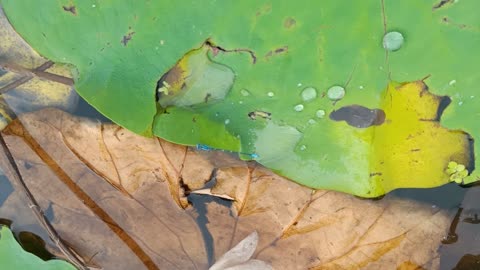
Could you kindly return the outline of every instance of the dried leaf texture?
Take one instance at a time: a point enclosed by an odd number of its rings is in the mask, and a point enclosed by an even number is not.
[[[157,139],[141,137],[113,124],[103,124],[52,109],[48,109],[34,114],[27,114],[11,124],[3,133],[27,184],[44,209],[51,205],[54,215],[51,221],[60,234],[80,254],[95,264],[111,269],[208,269],[207,252],[202,234],[195,220],[198,213],[189,205],[185,196],[186,191],[202,188],[215,170],[216,183],[211,190],[211,194],[227,195],[234,199],[231,209],[214,202],[207,204],[208,234],[212,235],[214,257],[218,259],[253,231],[258,231],[259,242],[253,258],[270,264],[276,269],[407,269],[413,265],[431,269],[439,269],[438,247],[450,224],[449,212],[425,204],[389,195],[380,200],[364,200],[342,193],[320,190],[314,191],[290,181],[252,163],[233,162],[222,153],[201,153]]]

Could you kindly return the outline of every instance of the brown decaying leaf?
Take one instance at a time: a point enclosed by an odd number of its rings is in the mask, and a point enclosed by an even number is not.
[[[59,233],[79,254],[108,269],[207,269],[207,257],[201,233],[195,221],[196,211],[187,205],[184,188],[199,190],[210,177],[215,166],[203,156],[187,148],[156,139],[143,138],[112,124],[102,124],[85,119],[73,117],[58,110],[50,109],[24,116],[4,130],[7,142],[15,157],[27,184],[44,209],[52,202],[55,218],[52,222]],[[437,249],[450,224],[449,213],[419,202],[388,196],[380,200],[362,200],[346,194],[320,190],[315,192],[254,165],[239,162],[216,169],[217,184],[210,191],[215,194],[223,194],[235,199],[231,209],[216,203],[207,204],[208,231],[213,237],[215,258],[220,258],[224,253],[254,230],[259,232],[259,244],[254,257],[272,264],[275,269],[409,269],[439,269]]]

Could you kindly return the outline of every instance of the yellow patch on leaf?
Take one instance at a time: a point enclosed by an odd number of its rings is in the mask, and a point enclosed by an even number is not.
[[[438,96],[431,94],[423,81],[401,84],[395,83],[390,83],[382,99],[381,106],[386,115],[385,124],[373,128],[372,159],[370,163],[371,179],[380,190],[375,193],[384,193],[400,187],[415,187],[425,188],[439,186],[450,182],[450,175],[446,172],[449,162],[454,161],[460,164],[470,164],[471,149],[469,135],[463,131],[449,130],[441,126],[439,122],[441,111],[440,107],[442,101],[445,97]]]

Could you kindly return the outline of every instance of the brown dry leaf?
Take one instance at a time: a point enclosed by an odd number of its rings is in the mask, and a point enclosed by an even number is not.
[[[253,164],[240,163],[225,159],[219,163],[214,163],[185,147],[172,144],[161,140],[141,137],[112,124],[102,124],[86,119],[73,117],[61,111],[50,109],[24,116],[4,130],[5,138],[15,157],[25,180],[44,210],[51,204],[54,213],[53,224],[63,238],[89,262],[111,269],[206,269],[208,264],[203,233],[212,235],[214,257],[218,259],[233,246],[255,230],[259,233],[259,243],[254,258],[270,263],[276,269],[439,269],[439,257],[437,250],[450,225],[450,214],[443,210],[415,201],[388,196],[380,200],[364,200],[345,194],[329,191],[314,191],[287,180]],[[216,184],[210,193],[225,195],[235,199],[230,209],[215,202],[207,204],[208,232],[201,232],[195,220],[199,213],[187,204],[185,190],[202,188],[214,170],[216,175]]]

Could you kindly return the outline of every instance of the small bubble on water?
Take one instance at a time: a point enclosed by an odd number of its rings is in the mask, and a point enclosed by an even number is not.
[[[224,122],[226,126],[227,125],[230,123],[230,119],[226,119]]]
[[[463,105],[463,101],[461,101],[459,102],[458,103],[459,106]]]
[[[250,94],[250,92],[249,91],[245,89],[241,89],[240,92],[242,96],[249,96]]]
[[[92,4],[92,8],[95,8],[97,6],[94,4]]]
[[[269,97],[273,97],[275,94],[272,92],[268,92],[267,95]]]
[[[404,38],[402,34],[400,32],[392,31],[393,32],[389,32],[384,36],[383,41],[383,47],[388,51],[395,51],[399,50],[402,46],[404,42]]]
[[[333,86],[327,90],[327,95],[330,100],[337,101],[341,99],[345,96],[345,90],[343,87],[339,86]]]
[[[298,112],[303,111],[304,107],[304,105],[303,104],[299,104],[295,106],[294,109],[294,110]]]
[[[301,145],[300,148],[301,151],[303,151],[307,149],[306,145]]]
[[[362,86],[359,86],[359,88],[360,90],[364,89],[364,86],[360,85]]]
[[[299,82],[297,85],[297,87],[301,87],[302,85],[303,84]]]
[[[243,101],[240,101],[237,103],[242,104],[243,104]]]
[[[305,101],[309,101],[315,99],[317,96],[317,90],[315,88],[311,87],[308,87],[304,89],[301,94],[303,100]]]
[[[450,86],[454,85],[455,83],[456,85],[456,80],[451,80],[449,83]]]
[[[316,112],[316,116],[319,118],[324,118],[324,117],[326,114],[325,110],[319,110]]]
[[[471,100],[472,99],[476,96],[471,95],[473,96],[470,96]]]

